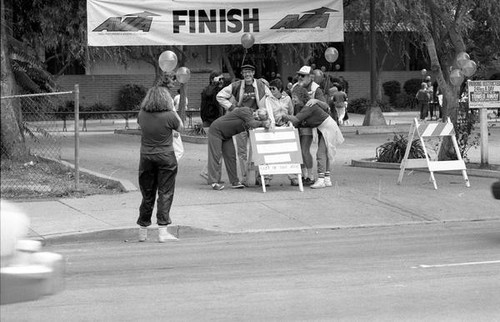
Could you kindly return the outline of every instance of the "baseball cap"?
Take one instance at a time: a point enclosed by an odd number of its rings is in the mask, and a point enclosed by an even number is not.
[[[248,70],[249,69],[255,71],[255,67],[253,65],[249,64],[246,64],[241,66],[241,70],[246,70],[244,69]]]
[[[302,66],[299,71],[295,72],[298,74],[305,75],[310,75],[312,71],[312,70],[310,66]]]

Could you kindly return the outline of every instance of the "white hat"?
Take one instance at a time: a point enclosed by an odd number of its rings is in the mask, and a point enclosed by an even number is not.
[[[297,70],[297,74],[308,75],[310,75],[312,71],[311,67],[309,66],[302,66],[298,72]]]

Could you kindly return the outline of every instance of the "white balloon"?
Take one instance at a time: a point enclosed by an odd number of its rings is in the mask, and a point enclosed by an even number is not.
[[[187,83],[189,80],[191,75],[190,74],[190,70],[186,67],[181,67],[177,70],[176,75],[176,77],[179,82],[182,83]]]
[[[326,60],[330,63],[331,63],[335,62],[338,58],[339,54],[337,49],[333,47],[330,47],[326,49],[324,55]]]
[[[465,52],[461,52],[457,55],[456,59],[457,65],[459,68],[463,68],[466,63],[470,60],[470,56]]]
[[[177,56],[174,52],[166,50],[162,53],[159,58],[159,65],[163,72],[170,72],[174,70],[177,65],[178,59],[177,60]]]
[[[466,76],[469,77],[470,77],[476,72],[477,68],[477,66],[475,62],[471,60],[467,60],[461,68],[462,73]]]

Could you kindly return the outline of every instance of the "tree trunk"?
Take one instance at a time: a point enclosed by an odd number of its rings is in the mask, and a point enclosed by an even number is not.
[[[224,47],[223,51],[222,52],[222,57],[223,61],[225,64],[228,70],[228,72],[230,76],[234,81],[235,77],[236,79],[234,70],[233,68],[228,57],[226,48]]]
[[[440,115],[445,122],[448,116],[456,128],[458,115],[458,93],[460,86],[455,86],[445,79],[442,68],[440,64],[435,45],[434,39],[430,33],[426,33],[425,35],[427,47],[431,63],[431,68],[432,72],[436,78],[441,92],[443,95],[443,104],[442,109],[443,115]],[[455,151],[451,139],[444,136],[440,151],[438,153],[438,160],[447,160],[456,158],[456,154],[460,151]]]
[[[363,122],[362,126],[382,126],[387,125],[385,118],[380,107],[378,106],[370,106],[366,112]]]
[[[27,152],[22,132],[21,132],[15,110],[15,99],[1,99],[1,152],[2,158],[5,157],[11,159],[20,159],[25,156]],[[1,83],[1,96],[6,96],[13,95],[15,91],[15,80],[10,65],[10,61],[6,46],[7,40],[4,1],[2,0],[1,3]]]
[[[362,125],[365,126],[383,126],[387,125],[387,123],[380,107],[376,105],[376,101],[381,99],[381,81],[380,74],[381,69],[381,65],[375,69],[376,75],[370,77],[375,77],[376,89],[376,93],[375,95],[376,99],[374,103],[373,101],[371,106],[367,109]],[[385,59],[384,57],[382,64]]]

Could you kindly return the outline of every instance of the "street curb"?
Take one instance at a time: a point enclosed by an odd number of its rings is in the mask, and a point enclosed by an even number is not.
[[[118,185],[122,192],[128,192],[137,191],[138,189],[133,183],[128,180],[124,179],[121,179],[103,175],[103,174],[90,170],[83,168],[79,168],[79,171],[98,178],[108,182],[110,182],[114,183]],[[58,162],[65,166],[70,168],[73,169],[75,168],[74,164],[68,162],[63,160],[59,160],[61,161],[56,161]]]
[[[395,163],[375,162],[373,157],[369,159],[351,160],[351,166],[356,167],[370,168],[385,169],[389,169],[400,170],[400,163]],[[467,175],[470,176],[478,177],[493,178],[500,179],[500,171],[495,170],[483,169],[479,169],[467,167]],[[458,171],[439,171],[440,174],[456,175],[461,173],[457,170]],[[421,169],[407,169],[412,170],[424,172],[428,172],[429,171],[423,168]]]
[[[500,220],[497,218],[480,218],[478,219],[461,219],[441,220],[419,221],[404,221],[397,223],[367,224],[360,225],[314,226],[308,226],[288,228],[270,229],[253,229],[241,231],[218,231],[192,227],[193,226],[178,226],[174,225],[168,226],[168,231],[180,240],[184,239],[214,236],[254,234],[298,232],[304,231],[345,230],[398,227],[408,226],[459,223],[496,222]],[[71,243],[78,243],[108,241],[118,241],[134,243],[138,243],[137,235],[138,233],[138,226],[133,227],[119,228],[65,234],[56,234],[32,239],[41,241],[43,246],[64,244]],[[158,241],[158,235],[156,226],[148,229],[148,238],[146,242],[153,243]]]
[[[358,135],[373,134],[402,133],[408,133],[410,128],[411,124],[404,123],[406,124],[400,124],[381,126],[340,126],[340,129],[343,134],[354,134]],[[181,136],[183,142],[198,144],[207,144],[209,139],[205,136],[195,136],[183,134]],[[121,130],[114,130],[114,134],[135,135],[141,135],[140,130],[136,129],[127,129]]]
[[[112,241],[121,240],[125,242],[138,242],[137,238],[138,232],[138,226],[129,227],[105,229],[90,231],[57,234],[42,236],[32,239],[38,239],[45,245],[52,245],[68,243],[99,241]],[[214,231],[188,226],[171,225],[167,227],[170,233],[178,238],[189,238],[207,236],[211,236],[227,234],[226,232]],[[158,241],[158,230],[156,226],[154,227],[148,228],[148,242]]]
[[[398,133],[408,133],[412,124],[406,123],[404,124],[400,124],[381,126],[340,126],[340,129],[343,134],[352,133],[359,135],[370,134],[375,134]]]
[[[137,191],[138,189],[133,183],[128,180],[124,179],[115,178],[101,174],[97,172],[79,167],[79,171],[91,176],[97,177],[99,179],[104,181],[115,185],[123,192],[128,192]],[[41,158],[50,161],[58,163],[63,166],[69,168],[73,170],[75,169],[75,165],[69,162],[62,160],[44,157],[39,157]]]

